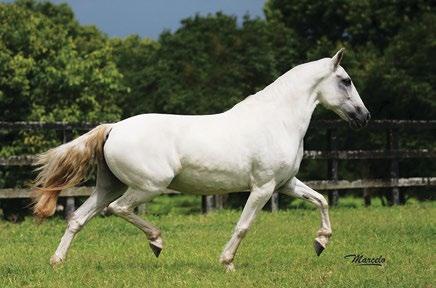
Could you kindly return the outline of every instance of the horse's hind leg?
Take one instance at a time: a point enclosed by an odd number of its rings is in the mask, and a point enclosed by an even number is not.
[[[163,243],[160,230],[134,213],[134,209],[141,204],[149,201],[153,198],[163,193],[166,189],[147,189],[147,191],[137,190],[129,188],[125,194],[113,202],[108,206],[108,210],[118,216],[126,220],[144,232],[149,240],[149,244],[152,250],[157,258],[163,248]]]
[[[50,263],[53,265],[60,263],[66,259],[67,252],[76,233],[78,233],[81,229],[90,219],[101,211],[110,203],[121,195],[127,188],[127,186],[121,183],[112,173],[108,168],[105,162],[101,161],[98,166],[97,179],[96,187],[90,196],[73,214],[68,221],[68,225],[66,230],[55,253],[51,258]]]

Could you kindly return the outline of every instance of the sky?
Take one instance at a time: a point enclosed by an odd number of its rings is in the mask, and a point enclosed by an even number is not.
[[[52,0],[53,3],[68,3],[73,10],[77,19],[81,24],[90,25],[95,25],[101,30],[111,36],[118,36],[122,37],[131,34],[137,34],[143,37],[157,39],[160,33],[165,29],[176,30],[180,25],[180,20],[196,14],[204,15],[217,12],[222,11],[226,14],[237,16],[239,20],[247,13],[253,17],[263,17],[263,7],[265,0],[123,0]]]

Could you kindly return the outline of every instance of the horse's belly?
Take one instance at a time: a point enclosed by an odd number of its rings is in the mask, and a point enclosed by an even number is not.
[[[223,194],[233,192],[249,191],[249,176],[243,174],[245,173],[226,171],[203,171],[195,169],[191,169],[183,169],[173,180],[169,186],[170,189],[190,194]]]

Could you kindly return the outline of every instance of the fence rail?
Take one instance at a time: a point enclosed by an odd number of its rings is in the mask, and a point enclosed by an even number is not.
[[[22,122],[24,121],[12,122],[0,121],[0,129],[15,130],[32,130],[39,129],[62,130],[71,130],[75,129],[80,130],[88,130],[102,123],[77,123],[55,122],[48,123],[40,122]],[[421,130],[436,129],[436,120],[371,120],[365,129],[379,130],[394,129],[414,129]],[[315,120],[311,122],[311,126],[322,127],[322,129],[335,129],[346,128],[349,126],[345,121],[339,120]]]
[[[304,151],[304,159],[323,160],[335,159],[344,160],[354,160],[377,159],[391,159],[398,158],[402,159],[415,158],[436,158],[436,148],[431,149],[416,149],[380,150],[342,150],[334,151],[312,150]],[[18,156],[0,157],[0,166],[31,166],[36,159],[36,155],[22,155]]]
[[[310,127],[319,127],[327,132],[328,150],[310,150],[304,152],[304,159],[328,160],[328,170],[329,180],[319,180],[305,181],[308,185],[315,189],[328,191],[330,205],[336,205],[339,197],[338,190],[347,189],[386,188],[392,188],[392,204],[399,204],[399,187],[436,186],[436,177],[421,177],[399,178],[399,159],[422,158],[436,158],[436,151],[435,147],[419,149],[399,149],[399,131],[411,129],[416,130],[436,130],[436,120],[372,120],[366,129],[386,131],[387,148],[376,150],[337,150],[337,130],[347,128],[349,124],[340,120],[321,120],[312,122]],[[390,170],[387,179],[361,179],[353,181],[343,180],[338,179],[338,160],[364,160],[366,159],[385,159],[390,161]],[[66,131],[77,130],[82,131],[89,130],[101,123],[72,123],[56,122],[52,123],[30,122],[6,122],[0,121],[0,130],[14,131],[33,130],[51,130],[64,131],[64,142],[69,140]],[[17,166],[30,166],[35,159],[35,155],[19,155],[21,156],[0,157],[0,167]],[[0,190],[0,198],[27,198],[30,194],[29,189],[6,188]],[[89,195],[93,187],[79,187],[63,191],[60,196],[70,198]],[[205,211],[222,206],[222,200],[217,196],[203,196],[203,206]],[[276,193],[272,198],[271,204],[272,210],[278,209],[278,197]]]
[[[305,183],[315,190],[334,190],[372,188],[408,187],[436,186],[436,177],[411,177],[413,178],[383,179],[361,179],[352,181],[344,180],[335,181],[329,180],[313,180],[305,181]],[[0,199],[25,198],[29,198],[32,191],[28,188],[4,188],[0,190]],[[81,187],[76,187],[63,190],[58,197],[76,197],[89,196],[94,188],[91,186],[83,186]],[[169,192],[165,194],[180,194],[176,192]]]

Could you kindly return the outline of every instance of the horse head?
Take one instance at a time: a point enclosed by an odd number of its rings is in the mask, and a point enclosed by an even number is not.
[[[362,127],[366,125],[370,118],[370,114],[368,110],[365,106],[350,77],[344,69],[340,65],[345,50],[342,48],[331,58],[327,58],[325,62],[328,66],[329,72],[320,82],[317,90],[318,98],[321,104],[328,109],[332,110],[342,118],[350,123],[354,127]]]

